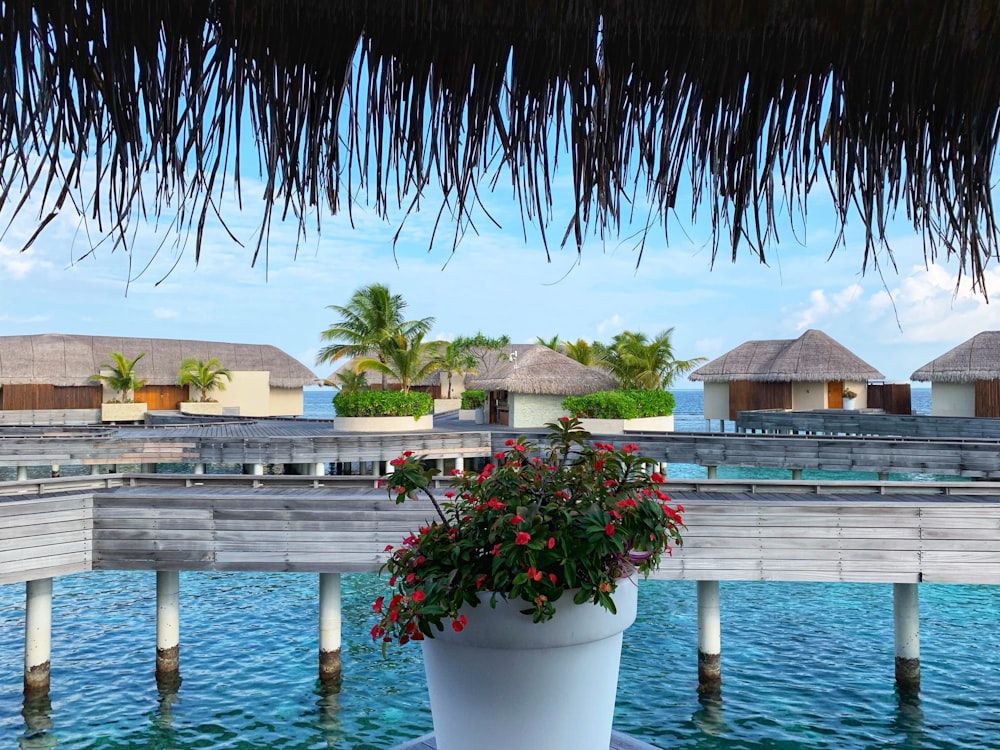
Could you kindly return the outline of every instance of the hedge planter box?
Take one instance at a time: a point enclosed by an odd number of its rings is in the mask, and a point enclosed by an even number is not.
[[[101,407],[101,422],[127,422],[144,421],[147,408],[147,403],[104,403]]]
[[[585,418],[581,419],[581,427],[593,434],[623,434],[627,431],[648,432],[674,432],[674,416],[662,416],[628,419],[599,419]]]
[[[455,411],[459,409],[461,404],[461,398],[443,399],[435,399],[434,404],[434,413],[438,414],[445,412]]]
[[[179,404],[181,413],[193,415],[222,415],[224,412],[223,404],[219,402],[182,402]]]
[[[416,419],[410,416],[396,417],[347,417],[337,416],[334,420],[334,429],[338,431],[353,432],[381,432],[392,433],[414,431],[432,430],[434,426],[432,413]]]
[[[514,747],[550,748],[554,750],[606,750],[610,744],[623,632],[635,621],[637,609],[637,581],[626,579],[619,581],[614,597],[617,615],[595,604],[572,605],[572,591],[562,597],[553,620],[537,624],[519,612],[527,606],[524,602],[498,600],[495,610],[490,607],[487,595],[478,607],[464,609],[469,622],[459,634],[448,629],[421,642],[436,740],[437,750],[509,750]]]
[[[459,421],[467,421],[471,422],[475,420],[476,413],[477,409],[459,409],[458,416]]]

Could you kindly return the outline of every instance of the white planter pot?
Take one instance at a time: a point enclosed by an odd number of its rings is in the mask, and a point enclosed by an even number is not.
[[[474,410],[474,420],[475,424],[485,424],[485,413],[484,408],[481,407]]]
[[[334,420],[334,429],[338,431],[353,432],[385,432],[390,433],[427,430],[433,429],[433,414],[428,414],[416,419],[409,417],[345,417],[337,416]]]
[[[582,428],[596,435],[606,434],[623,434],[627,431],[662,432],[672,432],[674,428],[674,418],[672,414],[668,416],[662,416],[626,419],[608,419],[584,418],[580,420]]]
[[[460,409],[458,413],[458,417],[459,421],[474,421],[476,417],[476,410],[472,409]]]
[[[852,398],[843,398],[843,408],[847,410],[851,410],[855,409],[856,399]]]
[[[199,402],[181,402],[179,406],[182,413],[193,415],[222,415],[224,412],[223,404],[218,402]]]
[[[568,592],[557,602],[554,619],[537,625],[519,611],[527,604],[498,600],[495,610],[489,606],[488,596],[478,607],[466,609],[467,625],[460,634],[447,629],[422,643],[437,750],[509,750],[514,747],[578,750],[607,750],[610,743],[623,632],[636,620],[637,582],[627,578],[620,582],[613,597],[618,611],[615,615],[595,604],[574,605]]]
[[[137,402],[139,403],[104,403],[101,407],[101,418],[102,422],[134,421],[140,421],[144,420],[147,409],[147,403]]]

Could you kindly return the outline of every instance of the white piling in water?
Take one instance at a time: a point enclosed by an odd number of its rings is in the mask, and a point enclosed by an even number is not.
[[[16,481],[25,481],[28,479],[27,472],[27,466],[19,465],[16,468]]]
[[[698,693],[718,693],[721,689],[721,617],[719,587],[719,581],[697,581],[698,652]]]
[[[919,598],[918,584],[896,583],[893,588],[894,639],[895,645],[895,675],[897,688],[902,692],[913,693],[919,692],[920,682]]]
[[[48,694],[50,685],[51,634],[52,612],[52,578],[46,578],[27,581],[25,585],[25,638],[24,661],[24,692],[26,696],[36,697]]]
[[[342,623],[341,604],[341,582],[339,573],[319,573],[319,678],[325,687],[339,689],[342,678],[341,645],[341,627]]]
[[[706,468],[706,478],[712,480],[717,479],[717,466],[713,465],[707,465]]]
[[[171,680],[179,674],[179,634],[180,620],[179,571],[156,571],[156,674],[157,680]]]
[[[193,473],[197,475],[206,474],[206,465],[203,463],[195,463],[193,466]]]

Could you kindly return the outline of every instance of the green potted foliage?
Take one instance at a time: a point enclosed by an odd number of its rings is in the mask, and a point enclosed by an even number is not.
[[[218,359],[214,358],[205,361],[189,357],[183,360],[178,371],[177,381],[179,385],[186,386],[197,391],[199,395],[198,401],[187,401],[181,403],[181,411],[193,414],[223,414],[223,406],[210,396],[211,392],[216,390],[220,391],[225,390],[226,383],[231,382],[232,374],[230,370],[224,367]]]
[[[459,412],[459,420],[470,421],[474,421],[481,424],[483,421],[483,412],[485,401],[485,391],[476,389],[470,389],[463,392],[461,398],[461,404]]]
[[[682,511],[661,489],[653,460],[639,455],[636,446],[594,442],[576,419],[565,417],[549,425],[548,444],[540,446],[523,437],[513,440],[480,472],[453,472],[452,485],[440,502],[431,489],[436,471],[411,451],[390,462],[394,469],[385,482],[394,501],[427,500],[434,519],[405,538],[398,548],[387,547],[390,594],[378,598],[373,607],[378,619],[370,633],[381,646],[419,641],[422,646],[438,750],[506,750],[530,740],[530,747],[606,750],[609,744],[623,631],[635,620],[638,576],[648,575],[681,539]]]
[[[667,432],[673,430],[673,411],[676,401],[670,392],[663,390],[635,389],[602,391],[580,396],[567,397],[560,404],[571,415],[581,418],[584,428],[596,434],[621,434],[626,430]]]
[[[433,425],[433,397],[428,393],[413,391],[408,392],[370,389],[353,392],[342,390],[332,398],[336,416],[334,422],[336,430],[365,432],[382,431],[389,432],[431,429]]]
[[[145,403],[134,401],[134,391],[144,386],[148,380],[137,377],[136,365],[145,355],[145,351],[133,359],[129,359],[119,352],[110,352],[109,357],[112,362],[100,364],[100,372],[91,376],[90,380],[99,381],[104,385],[106,390],[111,390],[116,394],[116,398],[103,400],[101,411],[101,421],[137,421],[143,419],[147,408]]]

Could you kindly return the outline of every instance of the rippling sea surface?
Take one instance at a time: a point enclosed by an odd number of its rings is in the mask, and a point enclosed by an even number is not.
[[[24,585],[0,585],[0,748],[193,750],[197,748],[384,750],[432,729],[418,648],[393,650],[386,661],[370,640],[371,602],[385,586],[375,575],[343,575],[343,686],[340,694],[324,694],[317,685],[317,576],[304,574],[190,573],[181,574],[181,684],[176,691],[159,693],[153,675],[155,652],[155,572],[98,572],[57,578],[54,583],[51,701],[41,705],[22,704]],[[640,587],[640,617],[625,636],[615,727],[658,747],[700,750],[774,750],[878,748],[1000,750],[1000,586],[920,586],[922,688],[919,700],[898,697],[894,690],[892,588],[889,584],[721,583],[724,688],[720,699],[698,700],[697,681],[696,591],[692,582],[644,581]],[[678,428],[701,430],[700,398],[678,394]],[[529,738],[522,738],[511,749],[533,748]]]

